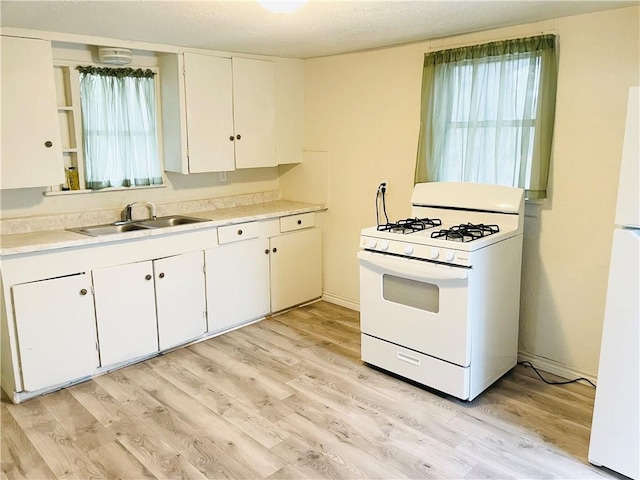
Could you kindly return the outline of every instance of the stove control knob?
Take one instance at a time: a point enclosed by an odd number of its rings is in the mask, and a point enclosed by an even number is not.
[[[406,244],[404,250],[405,254],[409,255],[413,254],[414,250],[414,248],[412,245],[408,244],[407,246]]]
[[[452,261],[454,258],[454,252],[450,250],[445,250],[444,255],[444,259],[447,261]]]
[[[377,244],[376,240],[374,239],[369,239],[367,243],[367,247],[370,248],[375,248]]]
[[[430,258],[433,259],[437,259],[439,255],[439,249],[437,248],[432,248],[430,251]]]
[[[380,249],[384,251],[388,250],[390,245],[388,241],[384,240],[380,242]]]

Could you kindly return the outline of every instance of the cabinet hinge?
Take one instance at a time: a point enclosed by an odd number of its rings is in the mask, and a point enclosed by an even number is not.
[[[95,295],[94,287],[93,283],[90,287],[91,295]]]
[[[203,264],[202,267],[202,272],[206,274],[206,265]]]
[[[208,320],[208,313],[207,311],[203,311],[203,316],[205,320]]]

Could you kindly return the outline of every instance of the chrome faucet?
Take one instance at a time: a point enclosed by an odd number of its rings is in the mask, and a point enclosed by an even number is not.
[[[146,202],[144,203],[147,208],[149,212],[149,219],[154,220],[158,219],[157,218],[156,212],[156,208],[154,204],[150,202]]]
[[[139,204],[143,204],[148,209],[149,213],[149,219],[153,220],[157,220],[156,212],[156,208],[154,204],[150,202],[133,202],[125,206],[121,213],[121,222],[132,222],[132,212],[133,206]]]
[[[126,205],[124,209],[122,210],[121,215],[121,221],[124,222],[128,222],[132,221],[132,211],[133,203],[129,203],[131,204]]]

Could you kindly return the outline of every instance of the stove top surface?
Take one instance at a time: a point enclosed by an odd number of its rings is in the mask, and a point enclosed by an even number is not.
[[[497,233],[501,230],[498,225],[491,225],[466,223],[464,224],[454,225],[447,229],[442,229],[431,233],[431,237],[460,242],[471,242]]]
[[[399,242],[406,244],[422,245],[467,251],[473,251],[503,240],[519,233],[516,229],[511,229],[497,225],[449,223],[443,223],[436,226],[415,230],[394,227],[382,229],[378,227],[369,227],[362,230],[361,234],[366,237]]]
[[[414,217],[416,218],[409,218],[397,221],[398,222],[391,222],[377,226],[377,231],[388,231],[393,233],[408,234],[433,228],[442,225],[441,219],[420,218]]]
[[[388,232],[394,234],[406,235],[429,230],[431,238],[460,242],[470,242],[498,233],[501,228],[496,224],[489,225],[482,223],[468,223],[454,224],[444,228],[436,228],[442,226],[441,219],[423,218],[414,217],[379,225],[375,228],[381,232]]]

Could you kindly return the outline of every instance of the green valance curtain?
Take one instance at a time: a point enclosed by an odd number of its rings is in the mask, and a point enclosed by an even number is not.
[[[120,78],[130,77],[137,78],[152,78],[156,73],[149,69],[134,69],[129,67],[121,68],[86,66],[78,66],[77,69],[81,74],[87,74],[105,76]]]
[[[551,154],[557,78],[556,39],[555,35],[542,35],[439,51],[425,54],[423,70],[421,108],[421,124],[415,175],[415,182],[436,181],[464,181],[501,184],[527,189],[527,199],[545,198]]]

